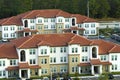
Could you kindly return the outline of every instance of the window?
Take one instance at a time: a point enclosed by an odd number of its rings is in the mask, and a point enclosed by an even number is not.
[[[88,57],[86,56],[82,56],[82,62],[87,62],[88,61]]]
[[[41,59],[41,64],[47,64],[47,59]]]
[[[44,25],[44,29],[48,29],[48,25]]]
[[[61,53],[65,53],[66,51],[66,47],[61,47],[60,50]]]
[[[78,48],[72,48],[72,53],[78,53]]]
[[[4,27],[4,31],[8,31],[8,27]]]
[[[30,59],[30,64],[36,64],[36,60],[34,59]]]
[[[72,26],[75,26],[75,19],[73,17],[72,22]]]
[[[51,72],[56,73],[57,72],[57,68],[56,67],[52,67],[51,70]]]
[[[69,22],[69,18],[65,18],[65,22]]]
[[[0,76],[2,76],[2,71],[0,71]]]
[[[71,25],[67,24],[66,23],[65,28],[69,29],[67,28],[70,28],[70,26]]]
[[[112,70],[117,70],[117,64],[113,64],[112,66]]]
[[[85,24],[85,27],[88,28],[89,26],[89,24]]]
[[[63,26],[62,25],[58,25],[58,28],[61,29],[62,29]]]
[[[36,49],[29,49],[29,51],[30,55],[34,55],[36,53],[35,50]]]
[[[91,30],[91,34],[95,34],[95,30]]]
[[[85,34],[89,34],[89,30],[85,30]]]
[[[11,27],[11,31],[15,30],[15,27]]]
[[[67,67],[65,66],[60,66],[60,72],[67,72]]]
[[[61,17],[59,20],[58,18],[58,22],[62,22],[62,21]]]
[[[5,66],[5,61],[3,61],[3,66]]]
[[[20,53],[20,59],[21,61],[25,61],[26,59],[25,55],[25,51],[23,49]]]
[[[82,24],[78,24],[78,27],[81,28],[82,26]]]
[[[3,72],[3,76],[5,76],[6,75],[4,70]]]
[[[23,29],[22,26],[18,26],[18,30],[22,30]]]
[[[51,29],[55,29],[55,25],[51,25]]]
[[[35,22],[34,19],[30,19],[30,23],[34,23]]]
[[[28,27],[28,21],[26,19],[24,22],[25,27]]]
[[[33,30],[35,29],[35,26],[30,26],[30,29]]]
[[[76,67],[72,67],[72,72],[77,72],[78,70],[78,68]]]
[[[78,62],[78,58],[76,57],[72,57],[72,62]]]
[[[42,19],[38,19],[38,23],[42,23]]]
[[[44,22],[48,22],[48,19],[46,18],[45,17]]]
[[[112,61],[116,61],[117,59],[117,55],[112,55],[111,58]]]
[[[50,53],[56,53],[56,48],[50,48]]]
[[[92,29],[94,26],[95,28],[95,24],[91,24]]]
[[[2,66],[2,62],[0,60],[0,66]]]
[[[56,63],[56,57],[51,57],[50,60],[51,63]]]
[[[60,57],[60,62],[66,62],[66,57]]]
[[[51,18],[51,22],[55,22],[55,18]]]
[[[8,37],[8,33],[4,33],[4,37]]]
[[[42,69],[41,72],[43,74],[47,74],[48,72],[48,70],[46,69]]]
[[[92,58],[97,58],[97,49],[98,48],[94,47],[92,49]]]
[[[14,38],[15,37],[15,33],[11,33],[11,37]]]
[[[88,51],[88,47],[87,46],[83,46],[82,48],[82,52],[87,52]]]
[[[101,58],[102,61],[106,61],[106,55],[102,55]]]
[[[42,30],[42,25],[39,25],[38,28],[40,30]]]
[[[41,49],[41,54],[47,54],[47,49]]]

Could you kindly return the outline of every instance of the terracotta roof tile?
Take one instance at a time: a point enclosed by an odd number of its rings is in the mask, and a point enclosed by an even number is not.
[[[100,55],[104,54],[108,54],[109,52],[115,45],[114,43],[105,41],[103,40],[93,40],[91,44],[92,45],[98,45],[99,47],[99,53]]]
[[[18,70],[20,68],[17,66],[9,66],[5,69],[8,70]]]
[[[85,46],[90,45],[91,41],[84,37],[83,36],[75,35],[75,37],[74,35],[69,43],[70,44],[80,44],[81,46]]]
[[[19,63],[19,67],[20,69],[29,68],[29,64],[27,63]]]
[[[79,14],[71,14],[67,12],[57,9],[45,9],[43,10],[34,10],[23,13],[16,16],[8,17],[10,18],[1,19],[0,21],[0,25],[20,25],[18,26],[24,25],[22,23],[22,19],[35,19],[37,17],[54,18],[58,16],[62,16],[66,18],[71,17],[69,18],[74,17],[76,17],[77,21],[77,23],[90,22],[96,22],[96,20],[91,18],[89,18],[85,16],[83,16]]]
[[[15,44],[9,43],[2,43],[4,44],[0,44],[0,58],[7,58],[14,59],[18,59],[18,57],[16,49],[14,45]]]
[[[20,45],[17,45],[17,48],[34,48],[39,46],[42,45],[57,46],[67,46],[69,44],[77,44],[84,45],[88,45],[92,42],[91,41],[79,35],[77,35],[70,33],[67,33],[63,34],[37,34],[32,36],[26,37],[28,39],[23,38],[14,40],[12,41],[15,45],[18,44]],[[20,43],[18,43],[19,41],[20,39]],[[21,40],[22,39],[24,40]]]
[[[100,65],[101,63],[99,59],[91,59],[90,61],[91,65]]]
[[[32,69],[37,68],[42,68],[38,65],[30,65],[31,70]]]
[[[116,45],[108,52],[111,53],[120,53],[120,45]]]
[[[88,63],[82,63],[78,64],[78,66],[90,66],[92,64]]]
[[[107,61],[108,62],[101,62],[102,65],[112,65],[112,63]]]

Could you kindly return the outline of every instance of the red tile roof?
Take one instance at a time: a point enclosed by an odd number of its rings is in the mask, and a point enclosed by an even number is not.
[[[116,45],[108,52],[113,53],[120,53],[120,45]]]
[[[8,58],[13,59],[18,59],[18,57],[16,49],[14,45],[15,44],[9,43],[2,43],[4,44],[0,44],[0,58],[6,58],[10,59]]]
[[[102,65],[112,65],[112,63],[107,61],[108,62],[101,62]]]
[[[38,65],[31,65],[30,67],[31,69],[38,68],[42,68]]]
[[[19,63],[19,67],[20,69],[29,68],[29,64],[27,63]]]
[[[88,63],[82,63],[78,64],[78,66],[90,66],[92,64]]]
[[[15,44],[20,44],[16,46],[19,48],[33,48],[44,45],[55,46],[67,46],[69,44],[75,44],[84,45],[88,45],[92,42],[91,41],[79,35],[77,35],[70,33],[67,33],[63,34],[37,34],[32,36],[26,37],[28,39],[22,38],[11,41],[12,42]],[[21,40],[22,39],[24,40]]]
[[[34,10],[23,13],[16,16],[11,17],[9,18],[1,19],[0,21],[0,25],[24,25],[22,23],[22,19],[35,19],[37,17],[41,17],[54,18],[60,16],[62,16],[66,18],[71,17],[76,17],[77,19],[77,23],[90,22],[96,22],[96,20],[91,18],[89,18],[85,16],[83,16],[79,14],[71,14],[67,12],[57,9],[46,9],[42,10]]]
[[[103,40],[93,40],[91,44],[92,45],[98,45],[99,47],[99,53],[100,55],[104,54],[108,54],[109,52],[115,45],[114,43],[105,41]]]
[[[20,68],[17,66],[9,66],[5,69],[8,70],[18,70]]]
[[[91,65],[100,65],[101,63],[99,59],[91,59],[90,61]]]

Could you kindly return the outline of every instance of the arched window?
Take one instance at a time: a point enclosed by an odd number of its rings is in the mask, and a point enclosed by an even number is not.
[[[92,58],[97,58],[97,49],[98,48],[94,47],[92,49]]]
[[[25,51],[23,49],[20,53],[20,59],[21,61],[25,61],[26,60],[25,55]]]
[[[75,19],[73,17],[72,22],[72,26],[75,26]]]
[[[28,27],[28,21],[26,20],[24,21],[25,27]]]

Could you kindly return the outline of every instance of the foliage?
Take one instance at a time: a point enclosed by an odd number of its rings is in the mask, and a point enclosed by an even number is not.
[[[108,75],[108,73],[104,73],[104,76],[103,74],[99,75],[98,80],[109,80]]]
[[[99,29],[99,34],[102,35],[109,36],[108,32],[109,33],[112,34],[113,33],[113,29],[106,27],[108,28],[103,29]]]
[[[87,15],[87,5],[88,1],[89,1],[89,7],[90,17],[97,18],[105,18],[107,17],[120,18],[120,0],[102,0],[102,1],[100,0],[61,0],[63,1],[59,0],[0,0],[0,18],[3,18],[13,16],[30,10],[39,9],[61,9],[68,12],[72,13],[76,13],[84,15]]]

